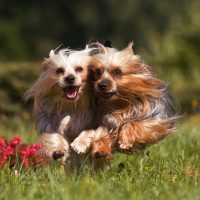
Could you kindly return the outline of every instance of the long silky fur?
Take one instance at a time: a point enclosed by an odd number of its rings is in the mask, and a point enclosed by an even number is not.
[[[93,71],[101,65],[109,69],[110,66],[118,66],[123,72],[122,78],[115,80],[111,79],[112,83],[117,84],[118,95],[119,99],[115,101],[99,100],[99,104],[97,113],[103,113],[99,117],[100,122],[102,119],[102,124],[110,130],[110,135],[112,138],[119,151],[128,149],[133,150],[137,150],[147,145],[155,143],[161,140],[176,130],[176,121],[178,117],[179,105],[169,91],[168,86],[165,82],[157,78],[150,67],[144,64],[142,59],[137,55],[134,54],[132,50],[132,43],[129,43],[128,47],[121,51],[113,48],[108,48],[99,43],[90,44],[97,49],[93,53],[93,62],[91,69]],[[94,79],[94,86],[97,81]]]
[[[79,51],[73,51],[69,49],[63,49],[56,52],[50,50],[49,58],[46,58],[43,63],[43,70],[40,76],[29,90],[25,94],[25,100],[32,98],[34,99],[34,110],[36,125],[38,132],[42,134],[40,139],[43,149],[45,155],[52,156],[53,152],[57,150],[60,151],[64,151],[65,155],[61,160],[65,159],[70,156],[69,145],[82,131],[90,129],[93,127],[93,108],[94,104],[92,95],[90,95],[90,90],[87,78],[88,74],[88,66],[91,58],[89,55],[91,49],[87,48],[85,50]],[[68,66],[69,59],[72,62],[77,62],[84,65],[84,70],[86,70],[82,76],[82,83],[79,100],[73,101],[69,101],[63,96],[64,94],[62,89],[58,84],[59,78],[56,73],[56,69],[61,66]],[[71,70],[70,67],[65,70]]]

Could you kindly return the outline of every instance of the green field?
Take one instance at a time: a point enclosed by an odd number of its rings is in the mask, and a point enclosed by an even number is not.
[[[200,115],[194,115],[192,116],[184,117],[180,121],[177,133],[167,138],[158,144],[152,146],[147,149],[150,152],[148,157],[145,152],[144,155],[137,155],[129,156],[120,154],[116,154],[112,163],[106,170],[95,175],[91,175],[90,170],[90,166],[86,165],[82,174],[76,177],[74,176],[70,177],[65,174],[63,167],[55,164],[39,169],[35,171],[31,169],[18,171],[18,175],[15,176],[14,169],[9,169],[5,166],[0,172],[0,199],[4,200],[19,199],[26,199],[30,200],[35,199],[68,199],[72,200],[81,199],[99,199],[105,200],[114,199],[160,199],[189,199],[194,200],[200,198],[200,160],[199,156],[200,150]],[[0,124],[0,134],[9,138],[13,135],[20,135],[26,142],[31,143],[36,141],[37,136],[33,124],[28,120],[16,118],[2,118]],[[124,163],[125,168],[119,170],[118,165]]]
[[[200,200],[200,55],[200,0],[139,1],[135,0],[85,1],[69,1],[65,0],[49,1],[16,1],[0,0],[0,135],[9,139],[16,135],[20,136],[26,143],[32,144],[38,141],[34,123],[32,107],[34,101],[23,102],[23,95],[35,81],[41,72],[43,59],[48,57],[50,49],[62,48],[83,49],[87,43],[97,40],[102,43],[108,40],[112,41],[113,48],[124,49],[130,41],[134,42],[133,53],[140,55],[145,64],[149,65],[159,78],[168,83],[170,90],[181,106],[179,125],[176,132],[159,143],[148,148],[143,155],[133,155],[115,154],[112,163],[105,170],[95,174],[91,173],[91,167],[87,163],[83,168],[82,173],[77,176],[70,176],[65,173],[63,167],[57,163],[52,163],[36,170],[19,167],[19,162],[16,167],[10,168],[4,165],[0,170],[0,200],[55,200],[59,199],[68,200],[110,200],[114,199],[127,200],[152,200],[156,199],[169,200]],[[0,160],[3,156],[3,149],[0,149]]]
[[[129,156],[120,154],[116,154],[113,161],[109,167],[95,175],[91,175],[91,167],[87,165],[84,168],[83,173],[76,177],[74,176],[70,177],[65,174],[63,167],[55,163],[35,171],[31,169],[26,170],[22,168],[15,176],[15,169],[8,169],[6,166],[0,170],[0,199],[4,200],[19,199],[26,199],[30,200],[41,199],[65,199],[74,200],[78,199],[88,200],[131,199],[161,199],[166,200],[167,198],[176,200],[189,199],[193,200],[200,199],[200,160],[199,156],[200,152],[200,121],[199,86],[200,80],[198,75],[200,71],[198,68],[191,68],[189,78],[182,72],[176,69],[158,68],[154,69],[160,77],[170,83],[170,87],[176,97],[181,104],[183,117],[180,120],[178,129],[176,133],[158,144],[152,146],[147,149],[150,153],[148,157],[146,154]],[[21,100],[24,93],[30,86],[34,82],[40,71],[40,63],[21,62],[23,63],[0,63],[0,136],[4,136],[9,139],[14,135],[18,135],[22,137],[24,141],[31,144],[37,141],[37,133],[36,133],[33,120],[30,120],[30,116],[22,105]],[[117,169],[120,163],[123,163],[125,167],[121,170]],[[184,113],[190,113],[188,116]]]

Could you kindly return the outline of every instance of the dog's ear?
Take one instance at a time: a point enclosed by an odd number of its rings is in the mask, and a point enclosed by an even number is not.
[[[98,42],[95,38],[91,38],[86,45],[85,49],[91,48],[96,46],[94,44],[98,43]]]
[[[102,44],[106,47],[112,48],[112,42],[108,40],[107,40]]]
[[[133,42],[129,42],[128,46],[122,51],[124,51],[129,54],[133,54],[133,47],[134,43]]]

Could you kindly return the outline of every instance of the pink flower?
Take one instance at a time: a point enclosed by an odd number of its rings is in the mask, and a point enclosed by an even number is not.
[[[9,141],[10,146],[16,147],[15,146],[19,144],[20,144],[21,140],[22,139],[18,136],[14,136],[12,139],[12,140]]]
[[[8,157],[6,153],[2,153],[2,155],[1,156],[3,161],[7,160],[8,158]]]
[[[5,164],[6,164],[10,167],[12,167],[16,165],[21,163],[24,167],[32,166],[34,168],[47,163],[47,161],[40,157],[38,156],[40,155],[36,153],[41,149],[41,146],[38,144],[34,144],[30,146],[26,145],[28,144],[20,143],[22,142],[20,137],[19,136],[15,136],[9,141],[7,141],[4,137],[0,136],[0,168]]]
[[[14,152],[14,148],[11,146],[7,146],[5,149],[7,153],[8,154],[12,154]]]
[[[27,166],[28,168],[29,160],[25,155],[22,160],[22,162],[26,168]]]
[[[6,141],[4,137],[2,136],[0,136],[0,147],[2,147],[6,146]]]
[[[32,155],[37,151],[35,148],[30,148],[29,150],[29,154]]]
[[[20,154],[26,154],[26,150],[28,146],[26,146],[28,145],[23,143],[21,144],[17,147],[16,152]]]
[[[33,148],[37,150],[41,149],[41,145],[36,143],[37,144],[33,144],[32,147]]]

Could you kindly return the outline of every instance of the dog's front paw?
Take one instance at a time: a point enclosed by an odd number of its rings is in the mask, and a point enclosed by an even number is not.
[[[50,160],[55,160],[63,164],[65,164],[65,160],[69,157],[69,145],[62,135],[55,133],[50,134],[46,133],[43,133],[40,137],[39,142],[41,146],[40,154],[41,156]]]
[[[120,133],[119,136],[118,140],[119,148],[122,150],[128,150],[132,148],[133,146],[133,139],[131,134],[127,131],[126,132],[124,131]]]
[[[131,140],[127,137],[124,135],[120,135],[118,143],[119,143],[119,148],[123,150],[127,150],[131,148],[132,148],[133,144]]]
[[[58,151],[54,151],[52,155],[53,159],[56,160],[57,160],[63,157],[65,154],[63,151],[57,150]]]
[[[119,148],[123,150],[127,150],[132,148],[133,144],[130,144],[126,143],[128,144],[119,142]]]
[[[71,144],[72,145],[70,145],[73,150],[79,154],[81,154],[86,153],[90,146],[90,144],[85,142],[83,139],[78,137],[78,138],[75,139]]]
[[[70,144],[72,145],[70,145],[73,150],[79,154],[86,153],[87,151],[90,147],[91,146],[94,139],[95,133],[93,130],[87,130],[89,131],[84,131],[80,133],[80,135]]]

